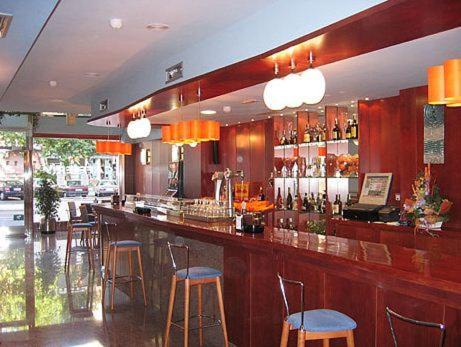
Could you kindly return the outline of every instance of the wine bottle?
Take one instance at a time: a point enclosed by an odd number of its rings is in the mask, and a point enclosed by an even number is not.
[[[335,199],[335,200],[332,205],[332,211],[333,215],[338,215],[339,213],[339,203],[338,194],[336,194]]]
[[[338,123],[338,119],[336,117],[335,120],[335,125],[332,132],[332,138],[333,140],[337,140],[341,139],[341,130]]]
[[[341,200],[341,196],[342,195],[338,194],[338,215],[342,215],[343,209],[343,205]]]
[[[263,192],[263,188],[261,187],[260,186],[259,191],[258,199],[259,201],[263,201],[265,200],[265,196]]]
[[[282,209],[283,207],[283,198],[281,194],[281,189],[282,188],[278,187],[278,193],[276,199],[276,208],[278,209]]]
[[[293,208],[293,198],[291,194],[290,187],[288,187],[288,192],[286,200],[286,209],[288,210],[292,210]]]
[[[351,138],[356,139],[358,138],[358,134],[359,130],[357,121],[355,115],[353,115],[353,119],[351,127]]]
[[[304,143],[308,143],[311,142],[311,137],[310,130],[307,124],[306,125],[304,133],[303,140]]]
[[[350,120],[348,120],[347,123],[346,132],[345,130],[346,139],[351,139],[352,137],[352,128]]]
[[[293,201],[293,210],[297,211],[298,209],[298,196],[296,193]]]
[[[284,130],[280,139],[280,145],[285,145],[286,143],[285,131]]]
[[[310,210],[309,205],[309,200],[306,192],[305,194],[302,205],[303,206],[303,210],[307,212],[308,211]]]
[[[298,133],[297,135],[297,130],[293,130],[292,133],[292,137],[291,142],[292,144],[296,144],[298,143],[297,139]]]

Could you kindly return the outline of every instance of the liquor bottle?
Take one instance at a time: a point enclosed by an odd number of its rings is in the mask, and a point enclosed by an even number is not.
[[[281,194],[281,189],[282,188],[278,187],[278,193],[276,199],[276,208],[279,209],[283,209],[283,198]]]
[[[291,194],[290,187],[288,187],[288,192],[286,200],[286,209],[288,210],[292,210],[293,208],[293,198]]]
[[[352,205],[352,201],[351,194],[347,194],[346,205],[346,206],[350,206]]]
[[[263,192],[263,189],[260,185],[258,199],[259,201],[263,201],[265,200],[265,196]]]
[[[352,128],[350,120],[348,120],[347,123],[345,134],[346,135],[346,139],[351,139],[352,137]]]
[[[323,214],[327,213],[326,212],[326,193],[323,193],[321,200],[321,205],[320,212]]]
[[[356,139],[358,138],[359,130],[359,128],[355,115],[353,115],[353,119],[351,127],[351,138]]]
[[[309,200],[306,192],[302,203],[303,209],[303,210],[307,212],[308,211],[310,210],[309,204]]]
[[[307,124],[306,125],[303,137],[303,141],[304,143],[308,143],[311,142],[311,137],[310,130]]]
[[[295,226],[293,222],[293,218],[289,217],[291,218],[288,218],[286,228],[290,230],[294,230],[295,228]]]
[[[280,218],[278,221],[277,227],[283,229],[285,228],[285,223],[283,218]]]
[[[322,127],[321,141],[323,142],[326,141],[326,136],[327,132],[326,125],[325,123]]]
[[[321,126],[319,125],[321,124],[317,124],[316,129],[318,130],[316,131],[317,135],[315,141],[317,142],[321,142],[322,140],[322,133],[323,131]]]
[[[293,210],[297,211],[299,207],[298,202],[298,196],[296,193],[293,201]]]
[[[340,140],[341,138],[341,130],[338,123],[338,119],[336,117],[335,120],[335,125],[332,132],[332,139],[335,140]]]
[[[297,138],[297,130],[293,130],[292,133],[291,143],[293,144],[297,144],[298,143]]]
[[[309,211],[316,211],[316,200],[314,196],[314,192],[313,194],[312,192],[309,198]]]
[[[340,213],[340,199],[338,194],[336,194],[335,199],[335,200],[332,205],[332,213],[335,215],[339,215]]]
[[[338,194],[338,214],[341,215],[342,215],[343,211],[343,204],[341,200],[341,196],[342,195]]]
[[[285,145],[286,143],[286,139],[285,132],[284,130],[280,139],[280,145]]]

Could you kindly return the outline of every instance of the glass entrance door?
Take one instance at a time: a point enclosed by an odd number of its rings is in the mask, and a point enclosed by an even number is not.
[[[24,226],[24,152],[26,137],[24,132],[6,131],[0,131],[0,227],[9,227]]]

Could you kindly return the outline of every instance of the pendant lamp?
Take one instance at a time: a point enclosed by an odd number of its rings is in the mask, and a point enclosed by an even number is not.
[[[443,66],[444,68],[444,79],[445,99],[448,107],[457,107],[461,106],[461,59],[450,59],[445,61]]]
[[[428,83],[428,103],[434,105],[439,105],[446,104],[445,97],[444,66],[440,65],[438,66],[432,66],[427,69]]]
[[[278,66],[275,62],[274,72],[276,77],[267,83],[264,89],[263,95],[263,99],[266,106],[271,110],[281,110],[286,107],[284,96],[284,81],[280,78],[277,77],[278,73]]]
[[[293,56],[293,53],[291,53],[291,58],[290,63],[291,73],[283,78],[284,86],[283,91],[283,95],[286,107],[295,108],[300,107],[303,103],[303,80],[299,75],[294,72],[296,67]]]
[[[313,55],[311,50],[309,56],[309,68],[301,73],[302,84],[303,98],[302,96],[304,102],[309,105],[313,105],[319,103],[323,98],[325,94],[326,85],[324,76],[320,70],[312,67],[313,65]]]

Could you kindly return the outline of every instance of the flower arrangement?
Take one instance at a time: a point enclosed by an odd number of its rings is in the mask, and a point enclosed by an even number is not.
[[[440,194],[440,190],[431,176],[430,167],[430,163],[423,172],[417,176],[412,186],[413,196],[411,199],[405,199],[404,206],[404,214],[407,219],[413,222],[416,228],[429,230],[430,229],[437,229],[441,228],[443,222],[448,220],[450,211],[452,204],[448,199],[443,198]]]

